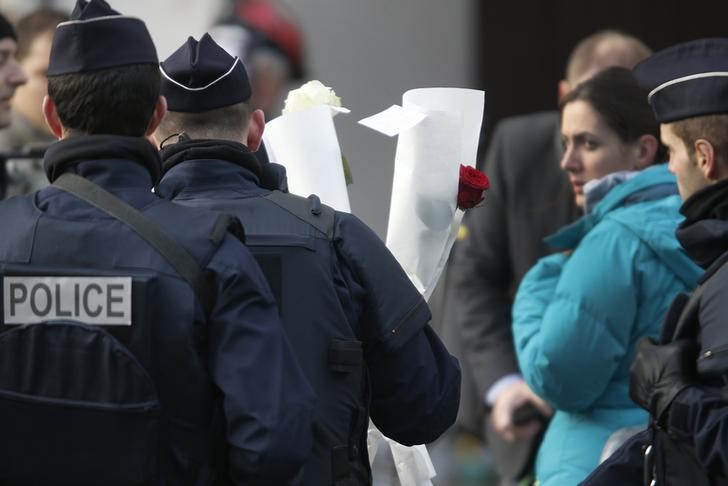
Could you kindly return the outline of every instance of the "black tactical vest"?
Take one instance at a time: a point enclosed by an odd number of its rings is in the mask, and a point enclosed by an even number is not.
[[[236,216],[244,225],[246,243],[262,269],[277,301],[287,336],[308,379],[316,392],[317,400],[314,422],[314,445],[312,456],[305,465],[303,485],[358,485],[372,483],[366,444],[368,421],[368,386],[363,357],[362,333],[357,324],[349,322],[336,286],[343,283],[333,243],[335,213],[333,209],[320,203],[316,196],[304,198],[274,190],[266,196],[226,200],[201,199],[178,201],[182,204],[217,210]]]
[[[163,484],[211,484],[226,471],[224,449],[224,427],[220,396],[208,373],[205,346],[205,317],[191,287],[137,237],[129,237],[131,231],[107,220],[66,220],[42,215],[30,196],[15,198],[0,205],[0,219],[11,232],[0,236],[0,276],[4,293],[0,334],[0,423],[3,454],[0,458],[0,481],[4,484],[37,484],[112,485]],[[173,204],[160,204],[146,211],[152,220],[179,228],[192,224],[196,231],[174,230],[175,237],[204,268],[224,231],[218,232],[214,216],[184,212],[186,220]]]

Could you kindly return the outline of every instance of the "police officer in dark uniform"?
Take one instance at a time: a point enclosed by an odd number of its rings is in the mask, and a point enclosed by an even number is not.
[[[116,13],[104,0],[78,1],[70,21],[59,24],[54,37],[49,69],[49,93],[42,105],[47,122],[59,140],[48,149],[43,163],[52,185],[36,193],[0,203],[0,271],[3,283],[3,319],[0,337],[0,484],[108,485],[177,484],[294,484],[312,447],[313,394],[283,333],[272,293],[253,257],[229,228],[235,229],[234,218],[169,203],[151,192],[162,171],[158,153],[148,139],[167,109],[164,98],[159,96],[160,76],[155,48],[143,21]]]
[[[725,393],[728,380],[728,302],[725,297],[728,286],[728,184],[728,38],[711,38],[682,43],[655,54],[634,68],[637,80],[650,91],[649,100],[661,127],[661,139],[669,150],[669,168],[677,176],[680,193],[684,201],[681,211],[686,219],[675,232],[681,244],[692,259],[706,270],[691,296],[682,295],[675,299],[664,323],[661,344],[646,339],[639,344],[630,374],[630,396],[651,414],[651,428],[632,438],[583,483],[588,485],[644,484],[705,486],[728,483],[728,400]]]
[[[262,111],[249,109],[250,86],[243,66],[205,34],[199,41],[191,38],[162,63],[162,92],[168,101],[170,110],[158,130],[165,173],[158,187],[159,195],[185,205],[218,209],[238,216],[246,228],[247,243],[261,265],[276,296],[287,335],[318,397],[314,421],[314,451],[305,467],[304,485],[341,485],[372,483],[366,446],[367,425],[369,417],[386,436],[406,445],[432,442],[452,424],[458,411],[460,368],[428,324],[430,309],[380,239],[357,218],[322,205],[316,196],[303,198],[278,191],[269,181],[270,166],[258,162],[252,152],[258,148],[264,123]]]

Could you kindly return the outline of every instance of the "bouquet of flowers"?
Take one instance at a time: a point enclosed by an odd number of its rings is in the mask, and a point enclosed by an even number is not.
[[[346,186],[348,166],[342,156],[332,116],[338,113],[349,113],[348,109],[341,107],[341,101],[331,88],[324,86],[320,81],[310,81],[298,89],[289,92],[282,115],[266,124],[263,140],[271,161],[285,166],[288,177],[288,186],[291,193],[306,197],[311,194],[317,194],[322,202],[340,211],[350,212],[348,193]]]
[[[474,169],[484,107],[484,95],[482,91],[453,88],[425,88],[407,91],[403,96],[403,105],[393,117],[391,108],[359,122],[388,134],[399,134],[395,158],[394,176],[386,243],[415,285],[428,300],[433,290],[454,242],[464,210],[480,202],[483,192],[488,186],[487,176]],[[391,128],[402,121],[402,132]]]
[[[428,300],[444,267],[457,234],[464,211],[479,204],[484,198],[483,193],[489,186],[489,181],[483,173],[474,168],[484,108],[484,95],[482,91],[452,88],[427,88],[408,91],[403,95],[403,106],[391,108],[359,122],[389,135],[399,134],[395,158],[394,176],[386,243],[413,283]],[[425,446],[406,447],[386,438],[392,452],[402,485],[422,486],[431,485],[430,479],[436,475]],[[383,435],[370,423],[369,446],[372,461]]]

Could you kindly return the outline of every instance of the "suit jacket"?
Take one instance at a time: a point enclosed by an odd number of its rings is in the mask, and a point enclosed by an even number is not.
[[[467,211],[460,239],[455,246],[448,274],[448,309],[453,320],[451,325],[459,332],[464,380],[471,376],[476,404],[469,406],[463,403],[462,409],[471,413],[461,417],[461,423],[471,429],[482,430],[477,422],[483,414],[485,396],[490,387],[506,374],[518,372],[511,331],[511,307],[515,291],[522,277],[538,259],[554,251],[543,242],[543,238],[580,216],[566,174],[559,167],[562,150],[559,132],[559,116],[557,112],[541,112],[504,119],[496,127],[483,166],[491,182],[484,206]],[[492,429],[488,430],[489,420],[485,420],[485,434],[495,458],[497,471],[505,478],[517,477],[532,454],[533,443],[506,444]]]

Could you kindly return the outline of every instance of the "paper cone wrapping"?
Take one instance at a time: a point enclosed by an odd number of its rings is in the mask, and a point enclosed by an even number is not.
[[[454,88],[425,88],[407,91],[403,96],[402,110],[392,108],[359,122],[390,136],[398,133],[399,137],[395,157],[394,177],[386,244],[425,299],[429,298],[443,269],[457,235],[463,212],[456,207],[459,181],[460,164],[475,166],[480,132],[484,109],[484,95],[482,91]],[[381,443],[386,442],[391,449],[401,484],[408,486],[431,486],[435,471],[425,445],[406,447],[386,437],[370,422],[368,441],[369,455],[372,462]]]
[[[403,108],[420,112],[426,115],[423,121],[399,134],[395,158],[394,175],[386,244],[423,295],[429,299],[452,248],[463,213],[456,209],[460,164],[475,166],[484,106],[484,95],[483,91],[455,88],[424,88],[407,91],[403,96]]]
[[[322,202],[340,211],[351,212],[342,163],[342,156],[330,108],[324,104],[280,116],[266,124],[263,139],[271,161],[286,166],[289,192],[305,197],[315,193]]]

